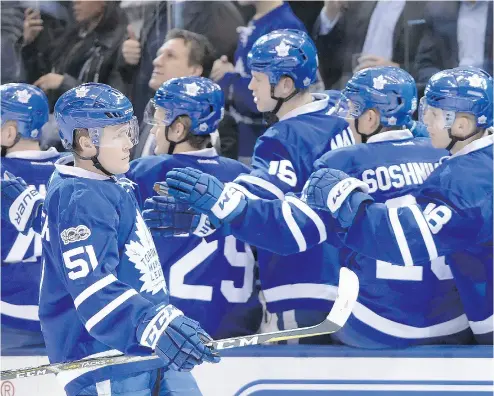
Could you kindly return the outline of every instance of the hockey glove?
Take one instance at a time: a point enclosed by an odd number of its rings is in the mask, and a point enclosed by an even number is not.
[[[169,193],[179,201],[187,203],[192,206],[195,210],[208,216],[209,220],[214,228],[219,228],[225,222],[230,222],[242,213],[247,203],[247,201],[243,193],[237,189],[235,183],[226,183],[225,185],[213,176],[189,167],[185,168],[175,168],[167,174],[166,182],[169,188]]]
[[[167,238],[177,236],[186,236],[192,234],[202,238],[211,234],[216,230],[211,225],[206,215],[198,213],[189,207],[190,205],[178,202],[172,196],[155,196],[146,200],[144,205],[143,218],[151,232],[153,236]]]
[[[350,177],[342,171],[327,168],[319,170],[312,174],[306,184],[302,193],[302,199],[311,207],[322,210],[329,211],[334,219],[339,223],[339,226],[345,229],[351,226],[362,202],[373,201],[373,198],[367,194],[369,189],[368,185],[364,182],[355,178]]]
[[[157,355],[166,362],[167,366],[176,371],[189,371],[196,365],[200,364],[204,361],[215,363],[220,361],[219,355],[211,350],[206,344],[213,339],[202,329],[199,323],[183,315],[183,313],[172,305],[168,305],[159,307],[146,317],[137,330],[137,336],[140,341],[140,344],[154,349]]]
[[[31,227],[35,232],[40,233],[42,228],[41,208],[44,200],[37,190],[33,187],[28,186],[24,180],[20,177],[16,177],[11,173],[6,170],[1,181],[1,215],[4,220],[8,218],[15,228],[22,233],[27,233]]]

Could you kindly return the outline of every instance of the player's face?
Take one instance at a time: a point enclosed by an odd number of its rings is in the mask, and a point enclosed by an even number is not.
[[[426,106],[423,111],[422,120],[426,126],[432,142],[433,146],[437,148],[446,148],[451,141],[445,127],[445,115],[442,109],[437,108],[430,106]]]
[[[276,100],[271,98],[271,86],[269,82],[269,78],[266,74],[254,71],[252,71],[252,77],[248,87],[252,92],[258,111],[263,112],[267,112],[273,110],[276,105]]]
[[[156,146],[154,152],[157,155],[163,154],[167,154],[169,147],[170,143],[167,141],[165,132],[166,128],[162,123],[162,120],[165,119],[165,110],[157,106],[154,116],[155,125],[152,126],[151,132],[155,137],[156,142]]]
[[[131,139],[129,128],[130,128],[129,123],[110,126],[104,128],[100,141],[98,159],[104,168],[112,174],[121,174],[126,172],[129,170],[130,150],[134,145]]]
[[[149,87],[156,90],[165,82],[173,78],[200,75],[198,67],[189,65],[189,59],[190,49],[183,39],[177,38],[166,41],[160,49],[158,50],[157,55],[153,62],[153,66],[154,66],[151,78],[149,82]]]

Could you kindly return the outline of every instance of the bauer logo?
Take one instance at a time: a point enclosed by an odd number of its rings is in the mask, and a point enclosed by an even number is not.
[[[87,226],[83,225],[77,225],[79,226],[69,228],[62,231],[60,235],[64,244],[65,245],[76,242],[88,239],[91,234],[91,232]]]

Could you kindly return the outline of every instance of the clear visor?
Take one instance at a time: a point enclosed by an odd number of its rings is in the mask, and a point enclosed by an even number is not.
[[[427,104],[425,97],[422,97],[419,104],[419,121],[423,123],[428,127],[432,127],[435,129],[449,129],[453,124],[455,120],[455,112],[453,111],[440,109]]]
[[[169,126],[173,122],[172,115],[170,111],[164,108],[159,106],[155,103],[154,99],[151,99],[148,103],[146,107],[144,112],[143,121],[147,124],[151,125],[164,126]]]
[[[89,135],[92,141],[96,146],[103,147],[112,147],[123,144],[130,143],[131,147],[137,145],[139,140],[139,128],[137,118],[134,116],[129,122],[122,124],[107,126],[103,128],[89,128]]]
[[[330,114],[335,115],[346,120],[348,120],[352,118],[354,118],[352,114],[353,105],[351,101],[344,95],[342,94],[336,103],[334,108],[330,110]]]

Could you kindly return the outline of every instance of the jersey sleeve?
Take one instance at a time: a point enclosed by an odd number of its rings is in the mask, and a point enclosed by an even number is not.
[[[258,139],[254,151],[252,162],[252,166],[253,170],[248,174],[243,174],[236,178],[234,182],[240,186],[241,190],[246,196],[267,199],[283,199],[286,193],[294,190],[298,182],[298,163],[294,160],[298,157],[292,154],[290,146],[283,142],[283,135],[279,133],[276,129],[270,128],[265,134]]]
[[[60,202],[60,207],[65,207],[59,218],[59,224],[54,225],[57,231],[54,236],[50,229],[50,238],[58,238],[57,244],[60,249],[60,269],[63,282],[71,296],[77,313],[88,332],[101,342],[125,353],[133,354],[141,349],[136,334],[137,328],[145,316],[156,308],[152,303],[143,297],[123,279],[118,278],[117,269],[120,264],[120,253],[118,249],[118,224],[120,215],[115,207],[103,198],[89,191],[86,191],[67,202]]]
[[[326,213],[313,210],[304,202],[290,193],[282,200],[249,199],[243,213],[230,224],[229,232],[237,238],[252,245],[280,255],[288,255],[305,251],[316,245],[326,241],[338,247],[341,243],[335,234],[328,234],[324,220]]]
[[[350,249],[376,259],[408,266],[417,263],[433,260],[440,256],[446,255],[492,239],[492,192],[486,196],[480,205],[472,205],[462,198],[451,193],[443,194],[435,188],[421,192],[416,198],[416,204],[395,208],[389,208],[383,204],[368,204],[354,224],[348,229],[344,238],[344,242]]]

